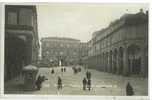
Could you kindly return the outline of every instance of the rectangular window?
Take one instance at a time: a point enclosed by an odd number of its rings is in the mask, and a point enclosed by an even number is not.
[[[20,10],[19,19],[19,24],[22,25],[32,26],[33,24],[33,15],[32,10],[28,9],[22,9]]]
[[[8,23],[6,24],[13,25],[17,25],[17,12],[8,12]]]

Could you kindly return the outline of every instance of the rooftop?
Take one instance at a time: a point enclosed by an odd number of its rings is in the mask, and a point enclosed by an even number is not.
[[[80,40],[72,38],[66,37],[44,37],[46,38],[42,38],[41,41],[50,40],[62,40],[75,41],[80,42]]]
[[[148,11],[147,10],[145,14],[142,10],[142,9],[139,10],[141,11],[135,14],[127,14],[127,13],[122,16],[118,19],[110,23],[108,27],[104,28],[93,33],[93,37],[97,36],[103,33],[105,33],[103,32],[109,29],[109,28],[119,24],[119,23],[123,21],[125,23],[122,25],[135,25],[144,23],[148,21],[148,14],[147,16]]]

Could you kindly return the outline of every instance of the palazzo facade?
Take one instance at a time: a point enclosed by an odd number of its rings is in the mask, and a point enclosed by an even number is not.
[[[92,38],[89,42],[89,46],[88,57],[86,61],[86,65],[90,68],[95,68],[105,72],[113,73],[117,74],[121,74],[126,76],[130,75],[135,74],[143,76],[147,76],[148,74],[148,12],[147,10],[145,14],[142,9],[138,13],[134,14],[126,14],[121,17],[110,24],[108,27],[93,33]]]
[[[5,80],[8,80],[13,78],[17,76],[21,73],[23,66],[25,66],[31,64],[36,64],[38,60],[39,46],[39,42],[37,26],[37,15],[36,6],[32,6],[14,5],[6,5],[5,8],[5,70]]]

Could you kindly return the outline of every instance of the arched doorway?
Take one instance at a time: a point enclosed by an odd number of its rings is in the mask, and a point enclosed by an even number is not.
[[[128,68],[130,73],[133,74],[139,74],[141,70],[141,51],[139,46],[135,45],[130,45],[128,48]]]

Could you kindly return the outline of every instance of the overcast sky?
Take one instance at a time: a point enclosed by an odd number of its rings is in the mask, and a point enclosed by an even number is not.
[[[108,26],[110,22],[121,17],[124,13],[135,13],[139,12],[139,8],[143,8],[144,11],[149,9],[147,4],[48,4],[46,5],[39,5],[37,6],[38,20],[38,26],[39,36],[40,38],[45,37],[55,36],[60,37],[68,37],[78,39],[85,42],[91,39],[92,33],[101,29]]]

